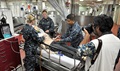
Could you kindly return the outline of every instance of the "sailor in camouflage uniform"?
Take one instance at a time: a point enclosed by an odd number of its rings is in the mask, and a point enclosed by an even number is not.
[[[47,16],[47,12],[48,11],[44,10],[42,12],[43,17],[40,21],[38,25],[39,28],[43,29],[43,31],[50,35],[52,37],[53,37],[55,33],[54,30],[54,23],[51,18]]]
[[[39,48],[40,42],[41,44],[44,39],[44,35],[43,37],[38,37],[38,34],[32,26],[35,22],[35,18],[31,15],[28,15],[27,18],[27,23],[29,24],[25,24],[24,28],[21,30],[21,35],[22,33],[24,40],[25,38],[25,43],[24,47],[25,53],[26,55],[24,60],[24,64],[26,71],[34,71],[35,70],[36,62],[37,57],[36,59],[37,50],[38,46]]]

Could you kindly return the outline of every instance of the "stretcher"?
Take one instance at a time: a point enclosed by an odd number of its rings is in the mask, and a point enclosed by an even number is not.
[[[47,50],[46,47],[50,47],[57,48],[53,46],[50,46],[50,44],[55,40],[53,39],[52,39],[48,36],[50,35],[48,35],[41,30],[41,33],[38,34],[39,36],[40,37],[44,35],[45,36],[44,45],[42,45],[43,49],[41,49],[41,60],[42,58],[41,64],[43,67],[51,71],[80,71],[79,67],[80,69],[82,66],[81,62],[79,62],[81,61],[74,58],[71,58],[67,56],[58,54],[58,53],[52,51],[48,48]],[[76,54],[72,53],[69,54],[73,54],[71,55],[76,56]],[[69,53],[69,51],[65,51],[68,52]]]
[[[80,60],[74,59],[76,58],[71,58],[67,56],[58,54],[58,53],[51,52],[50,50],[46,50],[42,49],[41,52],[42,58],[41,56],[42,60],[42,66],[46,68],[51,71],[76,71],[78,67],[78,71],[79,71],[79,68],[81,68],[77,66],[80,66]]]

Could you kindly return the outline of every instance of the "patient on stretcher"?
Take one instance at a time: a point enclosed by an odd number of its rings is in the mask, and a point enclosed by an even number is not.
[[[77,50],[75,49],[76,50],[71,50],[73,49],[63,47],[56,43],[54,41],[55,38],[50,38],[48,34],[47,34],[41,29],[34,26],[33,26],[39,33],[40,31],[39,35],[38,33],[39,37],[44,36],[45,38],[45,40],[43,42],[45,43],[40,45],[40,47],[41,45],[44,50],[41,50],[41,53],[43,57],[48,58],[49,58],[49,52],[50,54],[50,59],[54,61],[55,62],[59,63],[60,61],[60,65],[61,64],[66,67],[70,69],[72,69],[72,68],[77,66],[80,62],[80,61],[76,59],[76,60],[74,60],[72,56],[76,53],[75,51]],[[53,47],[48,47],[51,49],[47,49],[45,45],[43,44],[45,44],[51,46]],[[70,55],[70,53],[73,53],[74,53],[74,54]],[[61,59],[58,58],[61,56]],[[68,51],[69,53],[67,54],[66,54]],[[61,53],[62,50],[62,55]],[[66,52],[65,54],[64,51]],[[75,62],[73,61],[77,61]],[[56,49],[58,50],[55,50]]]
[[[60,45],[59,43],[62,43],[62,42],[54,42],[54,40],[55,38],[50,38],[48,34],[46,34],[44,31],[36,26],[33,26],[39,32],[41,33],[38,33],[39,37],[44,36],[45,37],[45,40],[43,41],[46,44],[50,46],[52,46],[52,47],[49,47],[51,51],[51,53],[53,53],[58,51],[62,51],[63,54],[69,57],[73,58],[73,55],[69,53],[76,53],[77,49],[73,48],[73,47],[68,47],[68,48],[66,48]],[[44,47],[44,49],[46,49],[45,45],[41,44],[42,47]],[[67,52],[69,52],[68,54]],[[46,50],[49,51],[49,50]],[[52,47],[54,47],[52,48]]]

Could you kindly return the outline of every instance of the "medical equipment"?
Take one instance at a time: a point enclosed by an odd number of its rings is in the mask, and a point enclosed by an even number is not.
[[[73,58],[71,58],[67,56],[58,54],[59,53],[51,52],[49,49],[45,50],[47,49],[42,49],[41,52],[42,58],[41,56],[42,60],[42,62],[41,60],[42,64],[41,62],[42,66],[51,71],[80,71],[79,68],[81,68],[81,64],[80,60],[75,59],[75,57]],[[48,45],[44,43],[44,45],[47,45],[45,46],[55,48],[61,51],[63,51],[69,53],[70,53],[69,50],[67,51],[65,51],[61,49],[59,49],[53,46]],[[71,53],[72,55],[76,56],[75,53]]]
[[[42,29],[41,29],[39,34],[38,32],[39,37],[44,36],[45,38],[45,39],[41,45],[42,49],[40,47],[40,55],[41,53],[40,58],[41,58],[40,61],[41,59],[40,64],[41,65],[45,68],[51,71],[80,71],[81,65],[82,67],[81,61],[76,59],[76,54],[77,56],[76,52],[65,49],[59,48],[56,46],[51,46],[51,43],[53,43],[54,39],[50,38],[49,35],[42,31]],[[50,48],[53,48],[58,50],[59,51],[65,52],[70,54],[73,55],[73,58],[71,58],[60,53],[58,55],[58,51],[57,53],[50,50]]]

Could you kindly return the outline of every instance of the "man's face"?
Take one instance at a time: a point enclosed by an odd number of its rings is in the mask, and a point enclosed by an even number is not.
[[[73,25],[74,23],[75,22],[69,19],[66,19],[66,21],[69,25]]]
[[[45,12],[42,13],[43,18],[47,19],[45,18],[47,18],[47,13]]]

